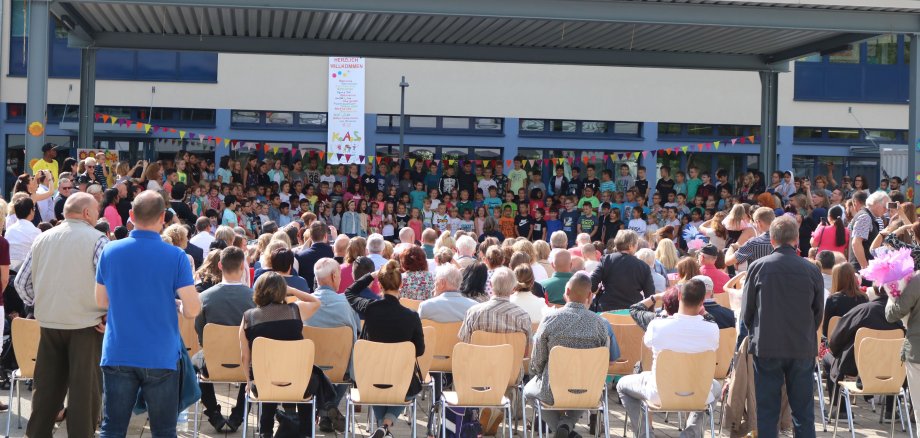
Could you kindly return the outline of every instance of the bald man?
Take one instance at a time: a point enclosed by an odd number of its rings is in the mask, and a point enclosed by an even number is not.
[[[27,426],[26,436],[52,436],[57,414],[67,394],[67,436],[93,436],[100,416],[102,379],[98,365],[101,357],[106,310],[97,305],[94,295],[94,274],[103,249],[109,241],[105,236],[94,228],[99,215],[98,202],[89,194],[77,193],[68,197],[63,208],[64,220],[57,226],[37,237],[15,280],[15,286],[24,303],[35,308],[35,316],[41,328],[41,334],[35,371],[35,390],[33,394],[33,410]]]
[[[545,291],[545,296],[549,304],[561,305],[565,305],[564,294],[566,285],[572,276],[571,267],[572,256],[568,250],[556,248],[550,253],[549,260],[552,266],[555,271],[552,277],[542,280],[539,282],[543,287]]]
[[[558,346],[581,349],[604,347],[610,349],[610,362],[619,358],[619,349],[610,331],[610,325],[602,318],[588,309],[593,298],[591,280],[587,274],[580,272],[572,275],[565,286],[564,298],[566,302],[565,306],[546,316],[535,335],[533,352],[531,362],[531,373],[534,377],[524,387],[524,397],[535,398],[548,404],[553,404],[553,395],[550,388],[549,373],[549,354],[553,347]],[[568,436],[575,428],[575,424],[585,411],[567,410],[569,411],[543,411],[544,422],[555,431],[555,436]]]

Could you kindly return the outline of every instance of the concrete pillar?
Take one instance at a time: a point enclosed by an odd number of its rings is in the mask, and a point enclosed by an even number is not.
[[[793,157],[794,127],[790,126],[779,127],[777,136],[778,140],[778,144],[777,148],[778,154],[778,169],[785,171],[786,170],[791,170],[793,166]]]
[[[776,169],[777,153],[777,117],[778,95],[778,72],[770,71],[760,71],[761,89],[761,131],[760,148],[761,170],[765,175],[769,175]]]
[[[77,147],[86,148],[94,148],[95,99],[96,71],[96,48],[81,48],[80,92],[79,121]]]
[[[25,168],[32,159],[39,159],[42,155],[41,148],[45,141],[45,132],[46,124],[48,71],[50,44],[50,25],[49,8],[50,0],[34,0],[28,3],[29,7],[28,14],[29,18],[28,27],[27,96],[25,146]],[[29,131],[29,126],[35,123],[40,123],[42,128],[40,135],[32,135]]]
[[[908,161],[908,168],[910,173],[906,176],[909,186],[912,190],[912,201],[917,206],[920,199],[920,185],[917,180],[920,176],[920,170],[917,166],[920,161],[920,34],[911,34],[908,100],[909,104]]]
[[[642,148],[646,151],[645,155],[640,158],[640,164],[646,167],[646,178],[649,182],[650,187],[652,188],[651,192],[654,193],[654,188],[660,176],[659,176],[657,164],[657,154],[653,154],[652,151],[647,146],[651,139],[656,139],[657,137],[658,122],[644,122],[642,125],[642,135],[645,140]],[[654,147],[654,142],[652,142],[652,147]],[[648,200],[650,203],[651,199]]]

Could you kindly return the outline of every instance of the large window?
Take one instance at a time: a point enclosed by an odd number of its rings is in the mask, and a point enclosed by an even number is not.
[[[169,127],[215,127],[216,113],[214,109],[187,108],[155,108],[111,106],[95,106],[95,113],[142,122]],[[49,123],[70,122],[77,122],[79,115],[79,105],[49,105],[47,111]],[[18,122],[24,121],[25,113],[25,104],[19,103],[7,103],[7,121]]]
[[[504,118],[443,116],[405,115],[406,123],[405,132],[411,134],[438,134],[461,135],[502,135]],[[384,114],[379,114],[376,123],[378,132],[395,133],[399,131],[400,121],[400,115]]]
[[[760,130],[760,126],[746,125],[730,125],[696,124],[658,123],[658,134],[659,138],[675,138],[688,137],[706,139],[734,138],[743,137],[747,137],[752,135],[759,136]]]
[[[551,119],[520,119],[519,136],[574,137],[591,138],[600,137],[631,138],[639,139],[641,132],[641,123],[634,122],[593,121],[579,120]]]
[[[878,143],[905,143],[907,138],[907,131],[901,130],[891,130],[847,128],[805,127],[794,127],[794,142],[803,143],[813,142],[818,143],[869,143],[873,142]]]
[[[231,126],[242,128],[259,128],[305,130],[314,130],[319,131],[326,130],[327,124],[327,113],[323,112],[286,112],[242,110],[231,110]]]

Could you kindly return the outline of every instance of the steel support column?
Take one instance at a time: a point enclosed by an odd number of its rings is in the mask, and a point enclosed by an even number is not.
[[[761,121],[760,154],[761,170],[767,179],[776,168],[777,156],[777,117],[778,95],[778,72],[772,71],[760,71],[761,91]]]
[[[82,48],[81,53],[80,90],[79,126],[77,146],[84,148],[93,148],[94,142],[95,104],[96,66],[96,48]]]
[[[917,206],[920,199],[920,185],[917,180],[920,176],[920,170],[917,166],[920,161],[920,34],[911,34],[909,74],[909,88],[908,92],[909,106],[908,161],[909,174],[905,176],[912,191],[912,201]]]
[[[25,157],[24,168],[28,168],[29,161],[42,157],[41,149],[45,139],[45,127],[46,123],[48,71],[50,44],[50,29],[49,0],[32,0],[28,5],[28,33],[27,93],[25,147]],[[39,135],[32,135],[28,128],[36,122],[41,124],[42,129]]]

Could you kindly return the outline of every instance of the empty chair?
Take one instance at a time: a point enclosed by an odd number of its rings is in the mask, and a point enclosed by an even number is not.
[[[356,427],[355,406],[359,405],[411,407],[411,417],[412,437],[416,438],[416,422],[417,406],[415,396],[407,397],[416,364],[415,347],[411,342],[383,343],[359,340],[354,347],[353,357],[356,388],[351,389],[346,399],[346,428],[345,437],[349,438],[349,433],[354,434]]]
[[[505,424],[507,428],[507,437],[511,438],[512,433],[511,420],[512,416],[511,403],[504,395],[516,364],[518,371],[521,360],[515,356],[513,346],[509,344],[495,345],[476,345],[459,343],[454,346],[453,363],[454,391],[446,391],[442,393],[441,414],[441,436],[446,436],[447,431],[445,417],[447,407],[485,407],[500,408],[505,411]]]
[[[17,411],[20,415],[18,419],[18,428],[22,429],[21,404],[21,393],[19,385],[21,381],[33,379],[41,331],[38,321],[31,319],[17,318],[12,321],[11,331],[12,343],[16,360],[19,368],[12,373],[9,399],[11,405],[8,412],[6,436],[10,436],[10,427],[13,413],[12,399],[15,388],[17,396]]]

